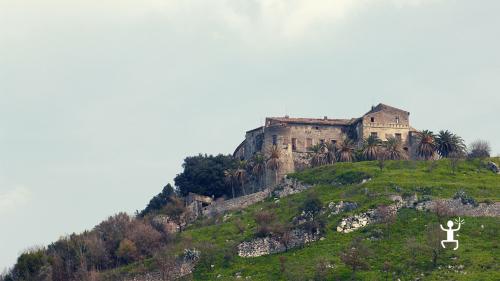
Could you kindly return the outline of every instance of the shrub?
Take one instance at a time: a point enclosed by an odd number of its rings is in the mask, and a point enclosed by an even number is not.
[[[471,158],[485,158],[490,157],[491,149],[490,143],[484,140],[477,140],[470,144],[469,148],[468,157]]]
[[[128,239],[123,239],[120,243],[116,253],[116,256],[125,263],[129,263],[136,260],[139,256],[137,248],[134,242]]]
[[[320,199],[317,194],[318,193],[310,192],[309,194],[303,203],[302,208],[301,208],[306,214],[309,213],[313,215],[318,214],[321,209],[323,205]]]
[[[265,210],[264,210],[255,214],[254,218],[257,225],[256,234],[259,237],[264,237],[270,234],[272,230],[273,225],[276,221],[276,217],[275,214],[269,211]]]
[[[467,204],[475,206],[477,206],[477,203],[475,199],[471,196],[467,194],[464,190],[459,190],[461,191],[456,192],[453,198],[454,199],[460,199],[462,204]]]

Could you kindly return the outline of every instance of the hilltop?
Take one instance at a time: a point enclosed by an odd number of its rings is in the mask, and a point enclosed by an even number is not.
[[[499,164],[500,158],[491,159],[419,161],[408,160],[372,161],[326,165],[289,174],[284,183],[259,193],[268,192],[258,203],[230,211],[211,212],[182,227],[180,232],[162,230],[164,213],[174,216],[178,200],[170,196],[174,191],[170,185],[147,206],[154,208],[163,204],[167,206],[136,217],[118,214],[99,224],[93,230],[63,238],[45,248],[33,250],[20,256],[14,270],[17,279],[7,276],[6,280],[49,280],[53,278],[96,281],[119,280],[151,281],[166,280],[181,276],[180,280],[350,280],[500,280],[499,256],[500,208],[500,175],[492,172],[486,163],[490,160]],[[437,227],[458,215],[465,221],[459,232],[460,247],[456,251],[441,248],[439,243],[444,233]],[[232,202],[255,196],[258,192],[226,201]],[[93,264],[101,264],[102,268],[88,269]]]
[[[499,280],[500,270],[497,260],[500,255],[498,236],[500,230],[499,217],[466,217],[460,233],[461,247],[456,251],[438,249],[436,266],[432,262],[431,227],[451,216],[440,217],[436,213],[405,208],[399,210],[394,221],[388,224],[374,223],[349,233],[341,233],[336,230],[340,220],[347,216],[392,203],[389,197],[393,195],[408,196],[416,194],[420,201],[450,198],[461,191],[478,204],[492,204],[500,199],[500,177],[483,167],[481,160],[461,161],[454,173],[450,167],[450,160],[432,161],[388,161],[382,170],[375,161],[329,165],[292,174],[289,177],[314,185],[309,190],[276,200],[272,198],[244,209],[201,220],[190,226],[178,236],[179,253],[187,244],[203,252],[192,276],[193,280],[232,280],[240,277],[245,280],[314,280],[345,280],[350,278],[351,270],[341,261],[340,256],[358,238],[367,252],[366,266],[356,272],[356,280],[381,280],[386,276],[403,280]],[[255,239],[258,226],[254,218],[263,210],[273,213],[279,223],[288,224],[301,214],[305,203],[312,196],[317,196],[324,210],[331,203],[342,201],[355,202],[358,208],[335,215],[319,214],[322,222],[321,239],[282,253],[252,258],[243,258],[238,256],[235,248],[238,243]],[[121,276],[154,269],[150,259],[107,273],[109,280],[113,280],[112,276]]]

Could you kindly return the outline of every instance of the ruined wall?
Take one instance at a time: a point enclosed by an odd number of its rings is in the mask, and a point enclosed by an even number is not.
[[[207,206],[202,209],[202,214],[206,216],[210,216],[216,214],[220,214],[225,212],[230,211],[241,209],[262,201],[269,196],[270,191],[266,189],[266,190],[228,200],[220,201],[213,202],[211,205]]]

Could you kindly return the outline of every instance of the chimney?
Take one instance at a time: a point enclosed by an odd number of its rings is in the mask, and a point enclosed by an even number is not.
[[[326,116],[324,116],[324,120],[327,120],[329,118]]]

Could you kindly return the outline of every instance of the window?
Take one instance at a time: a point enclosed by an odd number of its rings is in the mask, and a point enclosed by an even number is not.
[[[371,136],[375,137],[379,137],[378,136],[377,132],[371,132]]]
[[[273,145],[277,145],[277,135],[272,135],[272,143]]]
[[[399,117],[400,116],[396,116],[396,118],[395,119],[397,124],[399,124],[399,120],[400,122]]]
[[[331,144],[335,146],[337,142],[337,140],[332,139],[331,142]]]
[[[316,126],[315,129],[318,130],[320,129],[319,126]]]
[[[400,141],[402,140],[402,136],[401,133],[396,133],[395,136],[396,139]]]
[[[306,141],[306,148],[309,148],[313,146],[313,140],[311,138],[307,138]]]
[[[292,150],[295,151],[297,150],[297,140],[296,138],[292,138]]]
[[[324,139],[320,139],[320,143],[321,145],[325,144],[325,140]]]
[[[285,137],[284,139],[283,137],[283,145],[288,146],[289,142],[289,139]]]
[[[375,122],[375,118],[373,117],[371,117],[371,121],[372,123]]]

